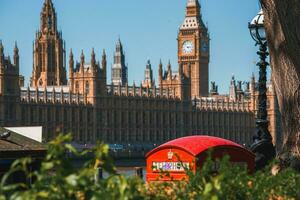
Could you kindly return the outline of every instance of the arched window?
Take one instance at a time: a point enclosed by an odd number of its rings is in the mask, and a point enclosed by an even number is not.
[[[77,93],[79,90],[79,82],[77,80],[75,83],[75,92]]]
[[[85,90],[86,94],[89,94],[90,87],[89,86],[89,81],[86,81],[86,86]]]

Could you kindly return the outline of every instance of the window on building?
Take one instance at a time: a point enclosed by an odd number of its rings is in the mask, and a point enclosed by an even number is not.
[[[79,81],[76,81],[75,84],[75,92],[79,92]]]
[[[89,81],[86,81],[85,93],[88,94],[89,94],[90,90],[90,88]]]

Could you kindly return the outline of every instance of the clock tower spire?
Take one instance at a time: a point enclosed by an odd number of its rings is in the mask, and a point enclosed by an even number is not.
[[[185,76],[189,78],[191,83],[190,90],[191,98],[197,97],[208,96],[209,76],[209,37],[207,28],[204,24],[202,20],[201,11],[201,7],[198,0],[188,0],[186,8],[186,13],[184,21],[180,27],[178,37],[178,62],[182,67],[182,72]]]

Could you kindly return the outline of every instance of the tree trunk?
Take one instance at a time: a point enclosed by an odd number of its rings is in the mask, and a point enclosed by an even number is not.
[[[265,26],[270,54],[272,74],[272,81],[276,91],[279,104],[279,108],[282,116],[283,136],[283,145],[280,153],[300,159],[300,0],[261,0],[263,10],[265,17]]]

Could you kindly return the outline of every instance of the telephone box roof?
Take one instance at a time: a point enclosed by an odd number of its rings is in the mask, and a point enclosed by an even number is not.
[[[243,147],[231,141],[224,139],[216,137],[210,136],[201,136],[197,135],[199,136],[189,136],[176,139],[163,144],[156,148],[146,154],[146,157],[148,157],[154,153],[162,149],[171,148],[178,148],[183,150],[186,151],[194,156],[198,156],[201,153],[211,148],[220,147],[231,147],[240,149],[240,150],[249,153],[247,154],[252,154],[251,152],[247,150]]]

